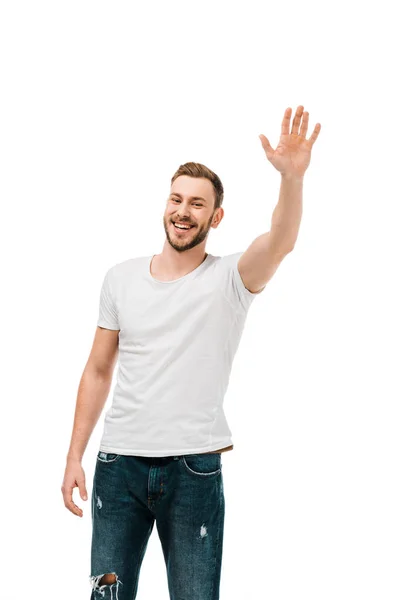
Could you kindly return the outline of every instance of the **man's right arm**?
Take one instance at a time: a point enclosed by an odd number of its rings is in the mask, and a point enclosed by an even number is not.
[[[112,330],[97,326],[92,348],[79,385],[70,447],[67,456],[67,461],[81,461],[92,432],[102,412],[110,390],[114,369],[118,356],[119,330]]]

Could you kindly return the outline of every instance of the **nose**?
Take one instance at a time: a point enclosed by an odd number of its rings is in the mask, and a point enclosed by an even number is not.
[[[184,222],[191,222],[190,213],[188,210],[185,210],[181,209],[180,213],[176,215],[175,219],[173,220]]]

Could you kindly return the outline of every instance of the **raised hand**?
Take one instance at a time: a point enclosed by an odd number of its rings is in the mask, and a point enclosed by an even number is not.
[[[282,122],[281,135],[277,149],[273,149],[265,135],[261,134],[259,137],[267,157],[273,166],[284,176],[292,176],[298,178],[302,178],[309,165],[311,157],[311,151],[321,129],[321,124],[317,123],[312,134],[309,139],[306,139],[309,117],[309,112],[304,112],[304,107],[300,105],[296,111],[292,126],[291,132],[289,132],[292,108],[285,109],[284,117]]]

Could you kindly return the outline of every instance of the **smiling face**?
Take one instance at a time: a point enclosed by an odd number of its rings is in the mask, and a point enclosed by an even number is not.
[[[182,252],[201,244],[207,237],[211,227],[216,228],[223,217],[223,209],[219,208],[214,211],[215,198],[213,184],[205,177],[196,178],[181,174],[172,184],[165,211],[163,221],[165,231],[168,242],[175,250]],[[173,224],[176,223],[186,226],[190,225],[190,229],[180,229]]]

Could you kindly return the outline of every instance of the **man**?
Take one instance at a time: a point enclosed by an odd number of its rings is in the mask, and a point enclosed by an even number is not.
[[[94,475],[91,508],[93,530],[91,561],[92,598],[131,600],[136,597],[139,573],[149,537],[156,522],[166,565],[171,600],[219,599],[225,505],[223,487],[221,453],[233,449],[230,431],[223,410],[223,400],[228,384],[232,362],[238,346],[249,307],[295,244],[301,219],[303,177],[310,160],[311,149],[319,133],[320,125],[315,126],[313,135],[307,140],[308,115],[299,105],[289,134],[291,108],[285,111],[280,142],[275,152],[265,136],[260,136],[267,158],[282,175],[279,202],[273,213],[270,231],[257,237],[247,250],[222,257],[206,253],[205,248],[210,228],[216,229],[224,216],[222,183],[217,175],[200,163],[185,163],[173,176],[163,220],[166,237],[161,254],[126,260],[108,269],[101,288],[98,324],[92,349],[79,386],[73,431],[62,488],[65,506],[74,514],[82,516],[82,511],[72,500],[72,489],[78,485],[82,499],[87,499],[85,477],[81,462],[87,443],[108,396],[117,355],[120,361],[112,408],[107,412]]]

